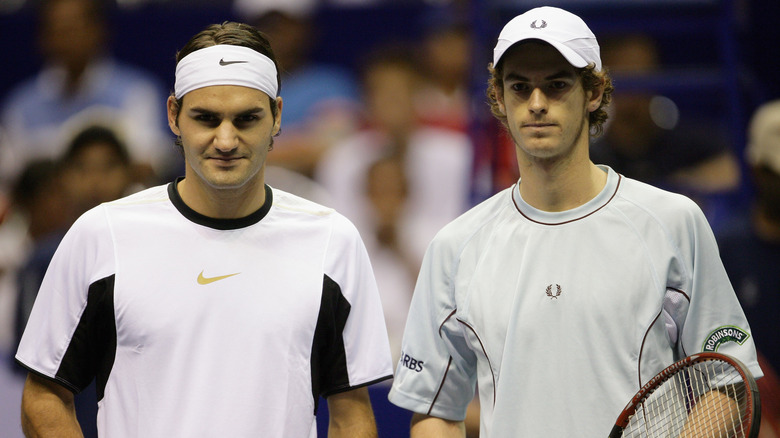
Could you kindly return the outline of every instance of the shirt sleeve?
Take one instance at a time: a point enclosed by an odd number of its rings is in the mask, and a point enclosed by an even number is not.
[[[679,247],[681,260],[689,274],[685,276],[687,284],[681,285],[681,289],[688,294],[690,301],[687,306],[676,306],[685,313],[673,316],[680,326],[680,341],[683,354],[689,355],[699,352],[718,352],[732,356],[743,362],[757,379],[763,375],[757,360],[756,348],[750,327],[722,263],[715,238],[702,212],[693,205],[684,218],[686,232],[681,232],[678,241],[682,242]]]
[[[389,400],[399,406],[415,412],[456,421],[464,420],[466,409],[474,394],[476,381],[476,357],[467,344],[462,325],[457,320],[457,308],[454,297],[454,281],[453,274],[457,261],[448,251],[446,243],[437,238],[432,243],[425,254],[413,297],[404,333],[401,356],[397,365],[394,383],[389,394]]]
[[[115,342],[115,338],[109,339],[112,335],[112,330],[103,330],[107,324],[114,325],[113,302],[111,298],[113,291],[113,252],[110,238],[104,238],[109,231],[102,208],[98,207],[80,217],[66,234],[58,247],[46,272],[19,345],[15,359],[28,370],[58,383],[74,392],[79,392],[103,372],[106,359],[112,362],[113,356],[106,358],[105,352],[106,341]]]
[[[378,290],[366,249],[355,227],[339,214],[334,219],[334,230],[325,263],[322,304],[315,334],[313,353],[313,368],[315,385],[319,385],[317,392],[325,396],[372,384],[392,377],[392,362],[388,338]]]

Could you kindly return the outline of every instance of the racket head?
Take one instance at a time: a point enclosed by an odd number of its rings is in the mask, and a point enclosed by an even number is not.
[[[721,353],[698,353],[685,358],[667,367],[644,385],[631,399],[619,416],[608,438],[633,437],[660,437],[677,436],[682,428],[688,415],[700,396],[711,390],[717,390],[725,393],[737,401],[740,415],[733,417],[735,424],[734,430],[727,436],[741,438],[755,438],[758,434],[760,423],[760,400],[756,381],[746,366],[735,358]]]

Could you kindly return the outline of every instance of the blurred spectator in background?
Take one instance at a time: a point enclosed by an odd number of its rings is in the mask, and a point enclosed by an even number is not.
[[[146,73],[112,59],[107,50],[108,26],[106,3],[99,0],[42,0],[38,6],[37,37],[44,64],[43,69],[35,76],[13,88],[3,103],[0,121],[7,137],[0,147],[0,182],[8,183],[15,178],[27,162],[37,158],[55,158],[61,155],[66,145],[63,139],[69,138],[86,125],[97,121],[113,126],[126,140],[129,152],[133,159],[144,166],[150,179],[169,174],[176,153],[165,124],[164,105],[166,94],[156,79]]]
[[[274,153],[268,156],[268,167],[280,167],[310,178],[322,155],[334,144],[342,140],[357,129],[359,94],[356,82],[350,71],[340,66],[315,61],[311,56],[317,37],[317,0],[234,0],[234,11],[242,20],[254,25],[268,36],[281,69],[284,101],[283,135],[276,139]],[[283,178],[287,174],[270,170],[268,183],[274,186],[304,196],[312,189],[308,187],[294,187],[307,184],[292,174],[289,181]],[[320,201],[316,195],[310,199]]]
[[[25,261],[19,273],[18,294],[16,320],[16,342],[20,339],[39,287],[49,263],[64,233],[77,217],[101,203],[117,199],[140,187],[134,185],[133,167],[127,149],[114,132],[107,128],[99,126],[91,126],[76,135],[71,141],[59,165],[60,173],[57,190],[50,190],[41,194],[57,199],[57,202],[42,203],[42,211],[38,214],[29,214],[31,226],[38,220],[51,220],[52,210],[59,209],[56,216],[62,216],[58,221],[58,227],[52,227],[47,235],[31,234],[33,245],[32,251]]]
[[[17,277],[19,270],[33,249],[35,240],[44,239],[67,224],[70,216],[67,199],[62,182],[62,173],[57,163],[47,159],[39,159],[27,163],[10,190],[8,211],[0,221],[0,395],[0,436],[11,438],[22,437],[20,421],[20,403],[24,379],[13,360],[13,355],[16,348],[14,328],[18,289]]]
[[[662,71],[657,42],[643,33],[605,37],[601,46],[602,59],[609,68],[617,87],[604,135],[591,146],[591,155],[594,162],[608,165],[625,176],[688,195],[698,202],[712,222],[715,212],[709,202],[719,194],[735,193],[741,181],[739,163],[727,138],[727,132],[721,132],[715,123],[693,122],[680,117],[676,104],[669,98],[658,95],[652,82]]]
[[[399,362],[401,353],[401,343],[414,287],[420,266],[408,252],[400,235],[403,231],[403,218],[408,208],[409,186],[404,167],[403,157],[394,153],[376,159],[368,168],[364,183],[368,204],[368,213],[376,226],[369,235],[363,234],[379,290],[394,364]],[[479,436],[479,402],[477,396],[467,409],[466,428],[466,438],[475,438]],[[407,433],[405,421],[398,433]],[[398,410],[397,406],[388,404],[386,409]]]
[[[5,410],[0,416],[1,420],[12,411],[15,415],[10,422],[0,422],[0,437],[21,437],[20,405],[24,376],[13,361],[13,356],[17,343],[15,337],[15,310],[18,303],[19,273],[39,242],[49,239],[50,236],[57,235],[71,222],[70,206],[63,182],[63,174],[59,163],[51,159],[37,159],[27,162],[12,186],[8,211],[0,225],[0,353],[2,357],[0,361],[0,400],[0,406]],[[14,405],[8,406],[12,400]]]
[[[89,209],[102,203],[114,200],[127,195],[143,187],[143,176],[138,174],[136,163],[132,162],[126,147],[114,131],[106,127],[96,125],[87,127],[72,139],[62,159],[66,185],[70,191],[70,197],[75,213],[73,220]]]
[[[27,163],[13,186],[9,209],[0,226],[0,322],[3,326],[0,330],[0,347],[3,353],[10,354],[16,346],[14,335],[14,311],[17,301],[17,274],[33,250],[35,243],[46,239],[69,225],[71,217],[67,193],[63,183],[63,175],[59,163],[49,159],[38,159]]]
[[[64,234],[76,218],[89,209],[103,202],[111,201],[129,193],[134,187],[134,169],[125,145],[111,129],[99,126],[89,126],[71,139],[64,154],[59,161],[46,160],[32,162],[22,174],[15,186],[14,201],[24,213],[27,225],[25,250],[14,273],[15,279],[12,293],[16,296],[10,310],[4,309],[9,322],[13,324],[13,350],[18,344],[47,268]],[[97,401],[94,385],[76,395],[77,416],[86,437],[97,437],[96,423]],[[23,380],[27,371],[18,366],[19,379]],[[22,399],[20,386],[17,399]]]
[[[415,107],[421,123],[467,132],[469,127],[470,117],[469,109],[471,72],[473,47],[471,29],[465,16],[461,16],[458,9],[452,5],[446,6],[432,6],[422,13],[421,24],[423,34],[421,39],[419,56],[423,81],[415,97]]]
[[[416,117],[414,101],[420,82],[419,71],[406,47],[376,47],[362,65],[362,83],[366,125],[364,129],[330,149],[323,158],[316,172],[316,180],[324,186],[332,198],[333,206],[353,221],[364,236],[373,234],[378,224],[370,217],[364,186],[365,176],[372,163],[387,155],[397,155],[402,162],[408,185],[408,197],[397,239],[405,248],[415,266],[419,266],[424,252],[431,238],[446,223],[466,210],[468,202],[472,156],[471,142],[465,134],[456,131],[422,125]]]
[[[780,367],[780,343],[776,340],[780,329],[776,310],[780,309],[780,219],[780,99],[764,104],[755,111],[749,125],[747,146],[745,155],[754,193],[751,205],[720,230],[717,236],[722,260],[747,317],[764,361],[763,368],[767,362],[773,369],[776,383],[776,374]],[[775,433],[780,437],[780,391],[776,385],[773,389],[762,389],[762,385],[770,384],[771,380],[764,378],[758,381],[762,397],[764,417],[772,419]],[[768,394],[774,394],[773,400]],[[762,422],[762,434],[765,428]]]
[[[368,214],[375,225],[371,234],[363,234],[379,289],[394,363],[400,359],[400,349],[403,332],[415,282],[419,269],[399,236],[403,231],[401,222],[408,204],[409,190],[402,157],[396,154],[380,157],[367,168],[364,186],[366,191]]]

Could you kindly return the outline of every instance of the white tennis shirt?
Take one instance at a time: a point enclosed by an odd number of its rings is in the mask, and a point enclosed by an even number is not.
[[[689,199],[618,175],[609,168],[602,167],[608,174],[606,186],[593,200],[573,210],[553,213],[536,210],[521,199],[517,185],[500,192],[453,221],[438,234],[427,251],[413,297],[390,401],[415,412],[461,421],[478,384],[481,410],[481,436],[489,437],[606,437],[629,398],[650,378],[677,359],[709,348],[741,358],[758,378],[760,374],[750,329],[721,263],[713,235],[700,209]]]
[[[172,185],[152,188],[120,200],[101,205],[83,215],[65,236],[46,274],[16,357],[22,365],[77,392],[97,376],[99,406],[98,427],[101,437],[312,437],[316,435],[315,410],[318,398],[392,377],[392,368],[386,331],[377,289],[365,249],[355,228],[340,213],[267,186],[265,206],[242,220],[214,220],[198,214],[184,205]]]

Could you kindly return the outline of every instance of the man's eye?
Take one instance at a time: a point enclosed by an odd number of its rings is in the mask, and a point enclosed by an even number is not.
[[[205,123],[212,123],[216,121],[217,120],[215,116],[210,114],[198,114],[193,118],[197,121]]]
[[[247,115],[242,115],[238,117],[234,121],[234,125],[238,127],[244,127],[242,128],[248,127],[254,125],[260,118],[256,115],[251,114]]]
[[[238,117],[236,121],[240,123],[250,123],[259,120],[259,116],[252,114],[250,115],[245,115]]]
[[[516,83],[511,85],[512,90],[517,91],[527,91],[529,88],[527,84],[523,83]]]
[[[559,90],[565,89],[568,85],[565,81],[553,81],[550,86],[554,89]]]

